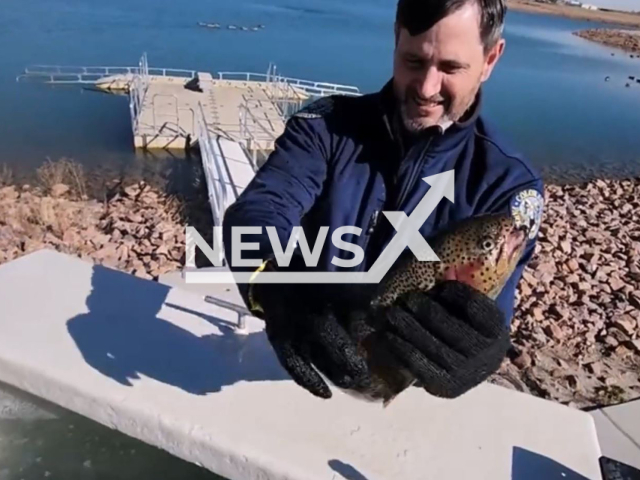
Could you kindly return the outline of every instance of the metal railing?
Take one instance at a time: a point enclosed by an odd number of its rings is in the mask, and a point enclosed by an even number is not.
[[[129,102],[132,125],[133,136],[135,137],[139,129],[139,121],[149,84],[148,62],[146,53],[142,55],[142,56],[139,62],[138,69],[138,73],[134,74],[129,91]]]
[[[224,158],[217,142],[212,139],[206,120],[202,104],[198,103],[196,114],[196,134],[201,153],[203,166],[209,194],[209,201],[213,215],[214,225],[221,226],[226,207],[231,201],[235,200],[235,195],[231,189],[230,182],[226,181],[227,175],[226,166],[223,164]]]
[[[276,65],[270,64],[266,74],[251,72],[236,72],[228,71],[218,72],[218,79],[223,80],[256,81],[269,83],[280,82],[285,82],[291,87],[295,87],[300,91],[313,96],[324,96],[334,94],[339,94],[353,96],[357,96],[361,95],[359,88],[354,86],[324,82],[319,82],[282,76],[278,75],[276,69]]]
[[[143,74],[164,77],[177,77],[190,79],[195,77],[198,73],[194,70],[190,70],[167,68],[149,67],[145,59],[144,71],[143,73],[141,65],[135,66],[67,66],[45,65],[36,65],[27,67],[23,73],[16,78],[17,81],[32,79],[47,83],[60,84],[93,84],[100,79],[111,76],[120,75],[124,75],[133,76]]]
[[[277,137],[274,131],[264,126],[262,120],[257,117],[246,102],[240,105],[239,110],[240,135],[245,141],[246,150],[250,154],[254,171],[257,170],[257,150],[268,148],[276,141]],[[279,115],[277,118],[273,118],[273,120],[282,121]],[[265,117],[264,121],[269,121],[269,117]],[[258,131],[251,126],[258,126]]]

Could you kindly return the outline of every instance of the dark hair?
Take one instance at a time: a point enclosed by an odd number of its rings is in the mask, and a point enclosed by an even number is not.
[[[501,39],[506,11],[505,0],[398,0],[396,15],[396,22],[399,27],[404,27],[412,36],[420,34],[428,30],[441,20],[458,10],[468,3],[475,2],[480,8],[480,32],[485,51],[493,47]]]

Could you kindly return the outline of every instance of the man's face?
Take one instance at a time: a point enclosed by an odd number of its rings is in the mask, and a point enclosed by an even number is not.
[[[412,132],[417,132],[434,125],[442,125],[450,121],[457,121],[467,110],[473,102],[481,84],[488,79],[504,48],[504,40],[500,40],[490,51],[486,53],[480,36],[480,12],[476,2],[470,2],[436,24],[429,30],[412,38],[406,29],[396,26],[396,48],[394,54],[394,89],[396,97],[399,101],[402,118],[406,128]]]

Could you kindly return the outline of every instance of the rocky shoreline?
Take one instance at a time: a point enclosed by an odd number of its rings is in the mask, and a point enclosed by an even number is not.
[[[523,11],[529,13],[551,15],[582,20],[586,21],[633,27],[640,27],[640,14],[629,12],[610,10],[592,10],[570,5],[557,4],[543,1],[519,0],[507,0],[507,6],[509,10]]]
[[[634,33],[630,33],[625,31],[613,29],[600,29],[590,29],[573,32],[574,35],[612,47],[618,48],[626,51],[632,54],[637,54],[640,60],[640,32]]]
[[[545,191],[547,204],[535,255],[520,282],[512,335],[513,350],[492,382],[577,407],[612,404],[640,396],[640,221],[633,216],[640,208],[640,178],[631,180],[601,180],[563,186],[549,185]],[[0,264],[42,248],[51,248],[148,279],[156,279],[163,273],[180,269],[184,262],[184,224],[194,225],[204,235],[211,230],[211,216],[206,201],[171,197],[142,182],[127,186],[115,185],[103,201],[87,199],[80,189],[60,182],[41,187],[8,185],[0,188]]]
[[[528,266],[519,285],[516,314],[513,323],[512,336],[513,350],[494,381],[539,396],[579,407],[611,404],[640,397],[640,220],[634,215],[640,208],[640,179],[616,181],[597,180],[585,184],[560,186],[549,185],[546,189],[546,207],[535,255]]]

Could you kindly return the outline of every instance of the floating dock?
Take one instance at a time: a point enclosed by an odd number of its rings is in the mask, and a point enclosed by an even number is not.
[[[249,72],[219,72],[215,74],[190,70],[150,67],[145,53],[136,67],[117,67],[105,66],[85,67],[40,65],[27,68],[17,81],[34,80],[54,85],[82,84],[95,89],[128,95],[134,147],[142,149],[183,149],[200,148],[215,225],[220,225],[226,208],[240,195],[264,160],[273,149],[276,139],[283,133],[287,119],[307,101],[333,94],[360,96],[358,87],[285,77],[278,74],[274,65],[270,65],[265,74]]]

